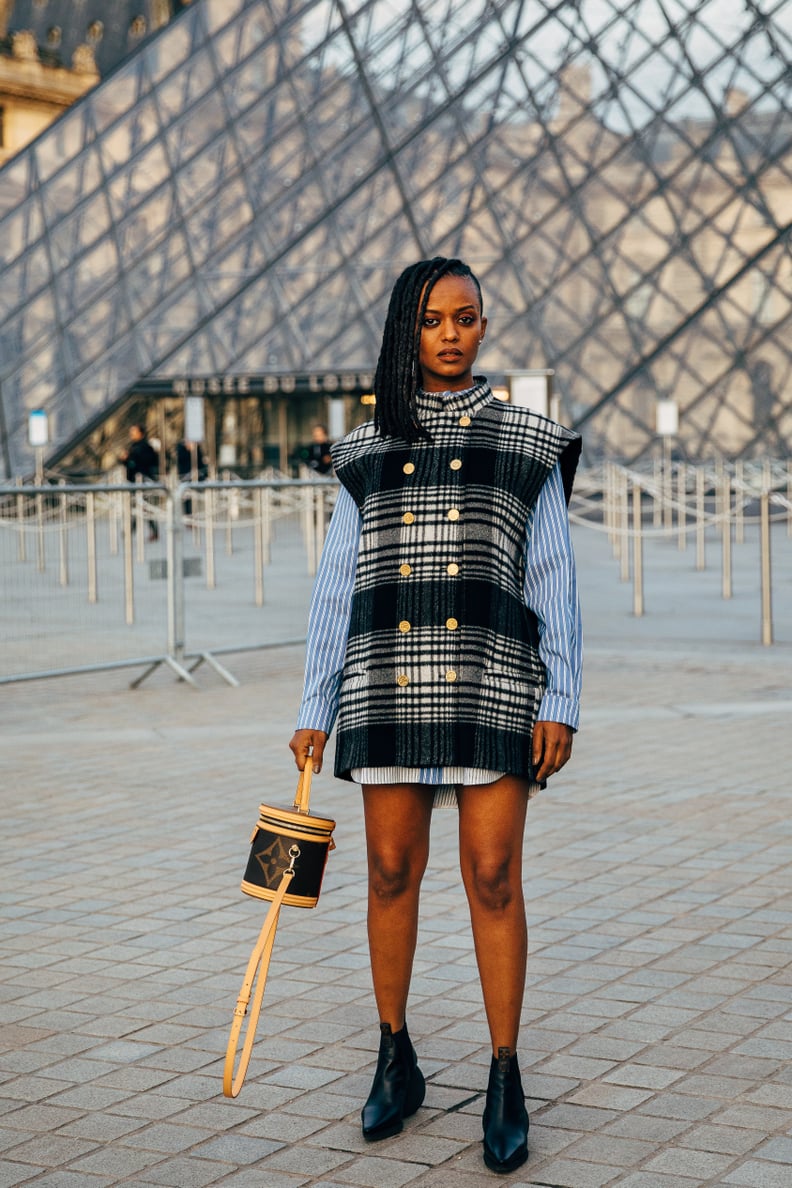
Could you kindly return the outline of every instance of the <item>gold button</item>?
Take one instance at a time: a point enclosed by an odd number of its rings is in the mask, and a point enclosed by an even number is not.
[[[458,626],[458,619],[451,617],[446,620],[446,628],[451,631],[456,630]]]
[[[456,563],[450,563],[447,567],[447,574],[454,576],[459,573],[459,565]]]
[[[455,521],[459,520],[460,514],[459,510],[455,508],[451,508],[447,514],[447,518],[451,521]]]
[[[409,677],[405,674],[400,674],[397,678],[397,685],[401,687],[406,687],[409,683]]]
[[[459,459],[453,459],[450,463],[450,468],[455,471],[458,471],[462,466],[462,461]]]
[[[402,620],[399,624],[399,631],[403,633],[407,633],[411,630],[411,626],[410,622],[406,620]]]
[[[465,427],[469,426],[471,423],[471,418],[467,415],[463,415],[459,420],[459,425]]]
[[[400,566],[399,571],[402,576],[408,576],[412,573],[412,568],[409,564],[405,563]]]
[[[403,523],[408,525],[413,523],[415,519],[414,514],[410,512],[406,512],[402,517]]]
[[[403,472],[408,475],[413,473],[415,470],[415,464],[411,462],[407,462],[403,467]]]
[[[445,674],[445,680],[449,683],[454,683],[457,679],[457,675],[456,671],[452,670],[448,670]]]

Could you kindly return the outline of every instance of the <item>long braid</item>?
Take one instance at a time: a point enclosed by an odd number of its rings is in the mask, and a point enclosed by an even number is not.
[[[382,436],[396,436],[412,441],[429,436],[418,416],[417,397],[421,379],[418,359],[423,318],[433,286],[440,277],[447,275],[471,277],[481,295],[479,282],[468,266],[460,260],[436,257],[412,265],[404,270],[395,283],[391,294],[374,381],[374,390],[376,398],[375,424]]]

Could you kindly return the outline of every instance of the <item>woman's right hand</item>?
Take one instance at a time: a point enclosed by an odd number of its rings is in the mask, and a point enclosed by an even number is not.
[[[294,754],[297,767],[300,771],[304,770],[306,757],[311,754],[313,761],[313,771],[316,775],[321,771],[323,754],[328,735],[326,732],[312,729],[300,729],[295,732],[289,744]]]

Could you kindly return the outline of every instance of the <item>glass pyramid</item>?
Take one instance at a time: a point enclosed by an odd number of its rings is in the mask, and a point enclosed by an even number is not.
[[[792,438],[792,68],[792,1],[579,0],[564,4],[519,0],[196,0],[0,172],[0,478],[31,470],[26,424],[31,409],[46,409],[55,446],[74,441],[120,403],[139,378],[373,368],[390,286],[402,267],[423,255],[461,255],[481,276],[490,323],[482,371],[552,367],[563,420],[583,428],[589,461],[605,454],[631,460],[656,448],[656,402],[673,398],[680,408],[678,447],[688,457],[788,452]]]

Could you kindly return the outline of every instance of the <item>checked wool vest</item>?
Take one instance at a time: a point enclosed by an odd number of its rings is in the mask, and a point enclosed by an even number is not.
[[[496,401],[485,379],[477,379],[477,387],[460,395],[420,394],[420,417],[431,438],[414,442],[379,435],[371,421],[352,431],[332,448],[335,472],[360,509],[362,525],[337,723],[336,776],[348,779],[353,768],[371,766],[464,766],[503,771],[532,778],[531,735],[547,678],[538,651],[538,624],[523,598],[526,526],[545,479],[560,461],[568,501],[582,443],[576,434],[535,413]]]

